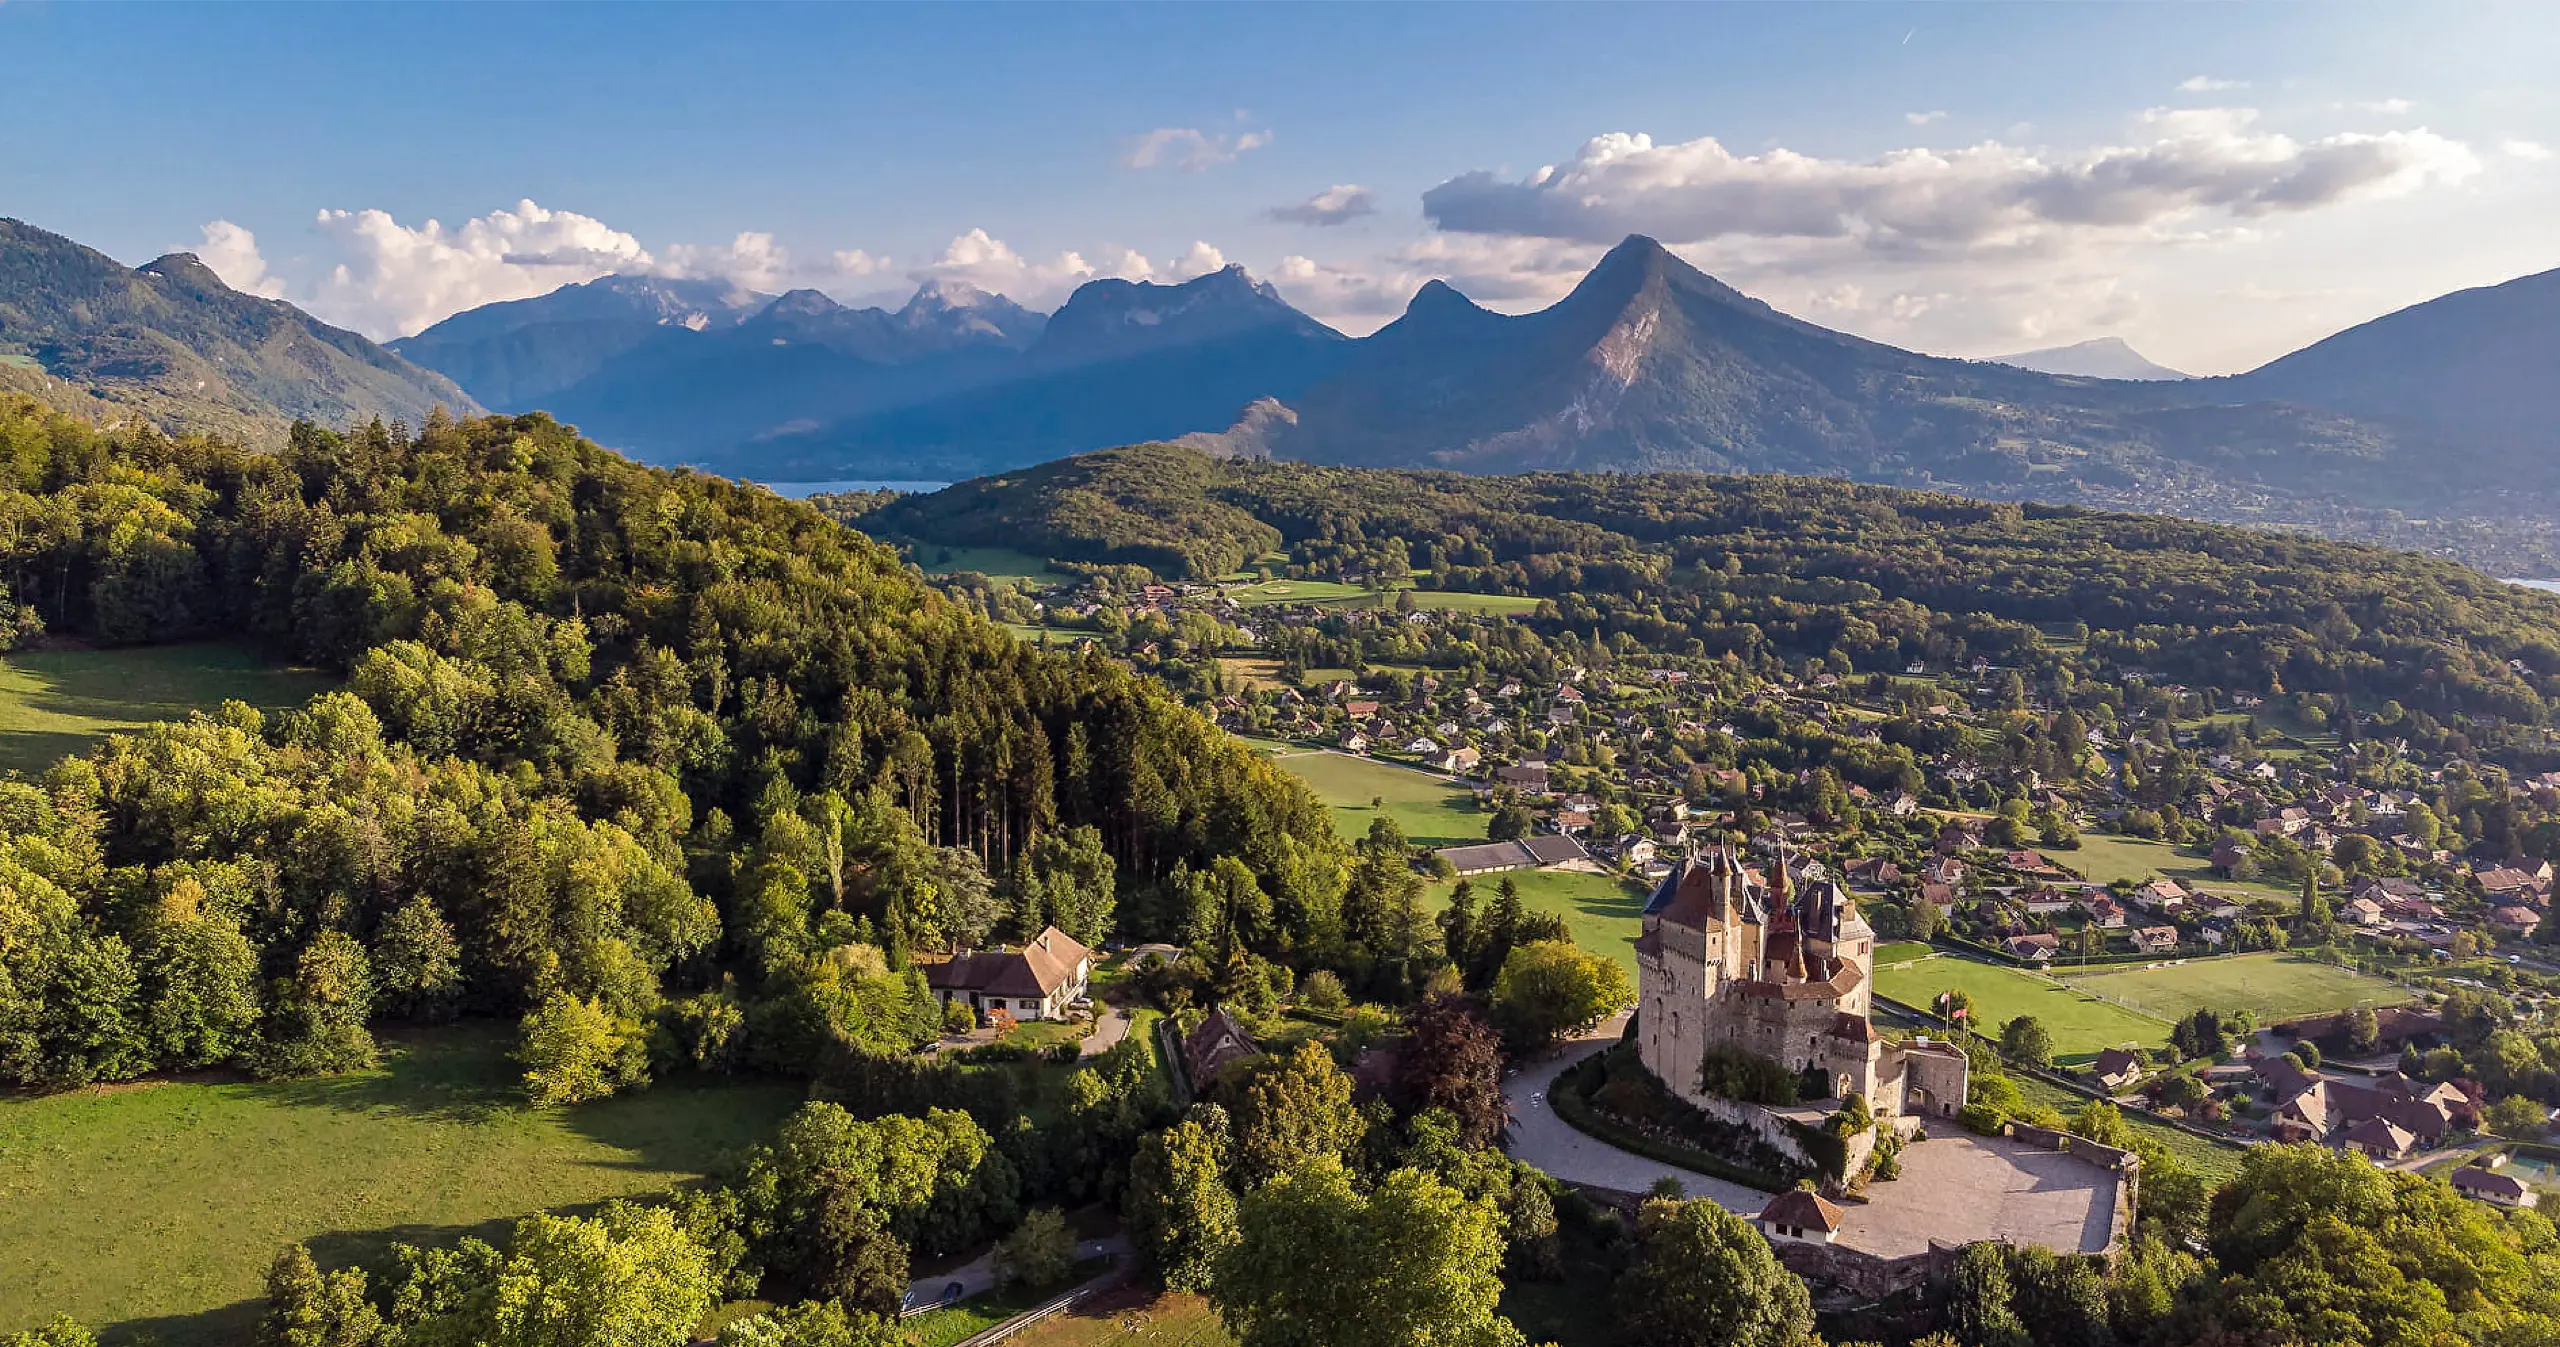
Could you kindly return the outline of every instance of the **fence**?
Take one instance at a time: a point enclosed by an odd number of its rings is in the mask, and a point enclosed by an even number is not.
[[[1092,1295],[1117,1284],[1126,1275],[1124,1266],[1116,1266],[1103,1274],[1024,1314],[984,1330],[961,1341],[954,1347],[984,1347],[1005,1341],[1025,1330],[1065,1312]]]

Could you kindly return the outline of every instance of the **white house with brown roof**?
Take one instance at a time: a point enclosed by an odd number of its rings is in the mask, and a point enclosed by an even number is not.
[[[1778,1194],[1766,1205],[1757,1219],[1763,1234],[1774,1243],[1787,1241],[1828,1244],[1833,1242],[1845,1218],[1842,1210],[1814,1192],[1798,1189]]]
[[[928,986],[946,1006],[957,999],[982,1015],[1001,1010],[1016,1020],[1063,1019],[1069,1007],[1086,996],[1093,960],[1091,951],[1051,925],[1019,949],[962,953],[926,970]]]

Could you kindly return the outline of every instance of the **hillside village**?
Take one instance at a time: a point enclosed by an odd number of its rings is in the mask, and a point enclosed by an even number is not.
[[[1934,941],[1942,951],[2029,972],[2161,968],[2248,952],[2297,951],[2369,975],[2375,1002],[2267,1024],[2228,1022],[2228,1056],[2157,1042],[2111,1046],[2068,1074],[2074,1085],[2199,1132],[2245,1140],[2316,1140],[2393,1164],[2476,1147],[2494,1091],[2462,1071],[2441,1007],[2448,993],[2510,994],[2531,1014],[2560,968],[2542,957],[2555,868],[2524,850],[2524,825],[2560,805],[2560,771],[2519,778],[2368,723],[2328,724],[2324,699],[2186,687],[2138,665],[2005,664],[1957,652],[1883,673],[1676,657],[1535,636],[1463,595],[1312,581],[1125,584],[1117,567],[1072,584],[1006,586],[946,576],[1040,641],[1095,645],[1184,689],[1226,729],[1292,753],[1333,752],[1442,778],[1474,796],[1490,838],[1416,851],[1423,870],[1481,883],[1531,869],[1613,874],[1648,887],[1730,841],[1751,861],[1751,876],[1843,885],[1886,941]],[[1930,1008],[1880,997],[1880,1015],[1909,1027],[1929,1023]],[[1514,614],[1548,630],[1557,614],[1548,604]],[[2052,632],[2049,649],[2068,657],[2077,633]]]

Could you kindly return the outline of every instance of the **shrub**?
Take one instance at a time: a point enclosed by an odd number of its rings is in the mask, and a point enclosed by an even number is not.
[[[2008,1120],[2007,1115],[1994,1105],[1976,1103],[1967,1105],[1958,1112],[1958,1122],[1977,1135],[1996,1136],[2002,1133]]]
[[[1801,1079],[1773,1060],[1734,1046],[1716,1046],[1705,1052],[1699,1087],[1706,1094],[1744,1102],[1783,1107],[1798,1102]]]

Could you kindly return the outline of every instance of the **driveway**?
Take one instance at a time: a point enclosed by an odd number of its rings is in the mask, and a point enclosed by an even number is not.
[[[1688,1198],[1708,1198],[1745,1217],[1756,1217],[1770,1199],[1770,1195],[1721,1178],[1705,1175],[1627,1152],[1580,1132],[1556,1116],[1546,1099],[1554,1080],[1563,1070],[1617,1042],[1623,1021],[1613,1021],[1594,1036],[1568,1042],[1557,1055],[1524,1065],[1503,1086],[1511,1117],[1509,1154],[1560,1180],[1642,1194],[1663,1177],[1677,1178]]]
[[[995,1254],[991,1250],[968,1263],[941,1273],[914,1279],[902,1300],[901,1314],[911,1313],[974,1297],[997,1287],[999,1278]],[[1075,1248],[1078,1261],[1106,1255],[1125,1256],[1132,1248],[1125,1233],[1116,1233],[1102,1238],[1080,1241]]]
[[[1099,1007],[1099,1016],[1094,1030],[1082,1040],[1081,1056],[1087,1058],[1095,1057],[1115,1047],[1125,1038],[1131,1027],[1131,1013],[1129,1008],[1105,1005]]]

